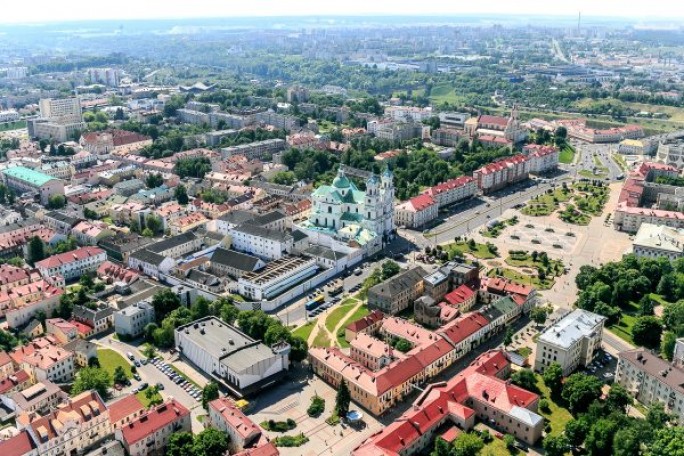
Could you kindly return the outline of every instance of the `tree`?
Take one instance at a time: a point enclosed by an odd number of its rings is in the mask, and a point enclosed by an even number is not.
[[[644,316],[642,317],[638,317],[632,328],[632,334],[634,342],[637,345],[655,349],[660,347],[660,341],[662,333],[662,325],[659,319],[653,316]]]
[[[147,175],[145,182],[146,186],[151,189],[159,187],[163,184],[164,180],[162,175],[160,174],[162,173],[152,173]]]
[[[645,439],[642,430],[638,426],[631,425],[617,430],[613,439],[613,456],[632,456],[641,454],[641,444]],[[642,421],[643,424],[647,427],[646,423]]]
[[[202,406],[207,410],[208,403],[218,398],[219,394],[218,384],[214,382],[210,382],[202,389]]]
[[[661,428],[656,432],[653,442],[646,452],[646,456],[681,456],[684,452],[684,427]]]
[[[219,456],[227,453],[229,445],[229,439],[227,434],[215,428],[210,427],[205,429],[194,437],[194,444],[192,456]]]
[[[94,283],[93,279],[91,275],[87,273],[86,273],[81,276],[79,280],[79,284],[84,288],[89,289],[93,288],[94,284]]]
[[[385,280],[392,277],[400,272],[401,270],[400,266],[396,262],[389,260],[383,263],[381,268],[382,272],[382,279]]]
[[[515,450],[515,446],[516,442],[514,437],[510,434],[506,434],[503,438],[503,441],[507,449],[511,452]]]
[[[160,217],[149,213],[145,219],[146,228],[152,231],[152,233],[157,234],[161,232],[163,228],[163,223]]]
[[[646,420],[653,429],[659,429],[664,427],[668,423],[672,420],[672,416],[666,412],[662,403],[656,401],[651,404],[649,408],[646,416]]]
[[[616,383],[612,385],[612,386],[606,398],[606,404],[610,410],[619,410],[623,413],[625,413],[627,406],[632,404],[633,400],[629,393],[622,385]]]
[[[403,353],[405,353],[412,349],[412,344],[407,340],[403,338],[399,338],[394,345],[394,348],[399,351]]]
[[[542,325],[546,322],[548,313],[546,308],[542,307],[536,307],[531,310],[530,314],[530,318],[538,325]]]
[[[340,384],[336,395],[335,410],[338,416],[342,418],[346,416],[349,411],[349,408],[351,399],[350,392],[346,382],[343,378]]]
[[[91,220],[95,220],[99,219],[97,212],[96,212],[91,209],[87,207],[83,209],[83,213],[85,218]]]
[[[189,200],[186,187],[181,184],[176,187],[176,188],[174,192],[175,196],[176,199],[179,204],[184,205],[188,204]]]
[[[562,388],[563,372],[562,368],[559,363],[554,362],[547,367],[543,372],[542,377],[546,386],[551,390],[552,395],[558,395],[561,391]]]
[[[128,375],[126,374],[125,369],[121,366],[117,366],[114,371],[113,380],[115,384],[118,384],[123,385],[127,383],[128,379]]]
[[[171,289],[166,288],[160,291],[155,294],[152,300],[152,305],[155,311],[155,315],[158,321],[162,320],[172,311],[176,309],[181,305],[179,297],[174,293],[173,293]]]
[[[556,436],[548,435],[544,438],[543,443],[543,447],[545,451],[546,456],[563,456],[570,451],[570,443],[565,435],[560,434]]]
[[[66,197],[63,195],[55,194],[57,195],[53,195],[48,198],[48,208],[51,209],[60,209],[66,206]]]
[[[170,435],[165,452],[165,456],[193,456],[194,442],[193,434],[189,432],[175,432]]]
[[[537,391],[536,381],[536,377],[533,371],[529,369],[522,369],[517,371],[511,375],[511,381],[515,384],[529,391]]]
[[[661,345],[661,355],[666,359],[671,361],[673,357],[675,345],[676,344],[677,336],[674,332],[670,331],[666,331],[663,336],[663,339]]]
[[[156,385],[155,385],[148,387],[145,391],[145,396],[148,401],[149,401],[150,405],[156,405],[162,402],[161,396],[159,394],[159,387]]]
[[[562,390],[561,396],[568,404],[570,410],[574,413],[580,413],[586,411],[590,404],[601,397],[602,382],[596,377],[580,373],[576,373],[567,378]]]
[[[30,239],[29,245],[29,257],[28,262],[32,265],[39,261],[43,260],[46,256],[45,250],[45,246],[42,240],[39,237],[35,236]]]
[[[511,345],[513,337],[513,330],[509,327],[507,327],[506,330],[504,337],[504,347]]]
[[[480,436],[471,432],[460,434],[455,440],[453,444],[453,456],[477,456],[484,446],[484,442]]]
[[[9,351],[17,345],[18,341],[14,335],[4,330],[0,329],[0,349],[4,351]]]
[[[617,421],[607,418],[602,418],[592,424],[586,437],[585,442],[585,447],[589,455],[609,455],[613,453],[613,443],[614,437],[619,427]]]
[[[142,351],[143,355],[147,357],[149,359],[156,357],[157,353],[155,347],[152,345],[148,344],[143,347]]]
[[[667,328],[673,331],[679,336],[684,336],[684,300],[678,300],[680,301],[665,305],[663,311],[663,322]]]
[[[453,448],[450,444],[441,437],[436,437],[435,444],[433,450],[430,454],[430,456],[451,456]]]
[[[102,398],[106,398],[108,395],[108,388],[112,385],[112,380],[108,372],[103,369],[95,367],[85,367],[80,370],[73,385],[72,392],[76,394],[86,391],[92,390],[96,390]]]

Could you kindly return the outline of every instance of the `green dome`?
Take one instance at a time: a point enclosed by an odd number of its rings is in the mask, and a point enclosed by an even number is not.
[[[337,188],[349,188],[350,186],[350,181],[345,175],[343,171],[340,171],[333,181],[332,185]]]

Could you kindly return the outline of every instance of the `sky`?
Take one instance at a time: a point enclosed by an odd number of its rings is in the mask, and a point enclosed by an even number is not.
[[[684,0],[656,0],[648,1],[626,0],[573,0],[555,1],[533,0],[490,0],[475,2],[468,0],[434,0],[425,3],[413,0],[255,0],[116,0],[112,2],[87,0],[48,0],[16,1],[0,0],[0,23],[51,22],[75,20],[126,19],[156,19],[204,17],[332,15],[357,15],[361,14],[412,15],[502,14],[576,16],[580,10],[583,17],[612,17],[641,19],[654,18],[684,18]]]

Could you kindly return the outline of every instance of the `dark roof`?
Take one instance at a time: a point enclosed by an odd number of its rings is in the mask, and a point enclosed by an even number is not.
[[[248,211],[238,210],[234,210],[220,217],[219,219],[227,222],[234,225],[239,225],[246,222],[254,220],[256,214]]]
[[[147,249],[155,253],[159,253],[178,246],[191,242],[197,239],[197,236],[192,232],[187,232],[171,237],[162,240],[147,247]]]
[[[96,345],[93,343],[86,340],[79,338],[77,338],[65,344],[64,347],[67,350],[74,352],[78,351],[83,352],[88,352],[96,349]]]
[[[235,268],[236,269],[244,271],[254,271],[259,261],[261,261],[257,257],[221,248],[217,248],[212,256],[210,261]]]
[[[213,275],[199,270],[194,268],[187,273],[186,279],[190,281],[208,286],[217,286],[219,281],[217,277]]]
[[[139,261],[157,266],[161,264],[166,258],[165,256],[156,253],[146,249],[141,249],[131,254],[130,257],[139,260]]]
[[[259,225],[265,225],[285,218],[285,216],[282,212],[275,210],[262,215],[258,215],[254,220],[254,224]]]
[[[282,242],[286,242],[288,238],[292,239],[292,236],[286,233],[279,231],[265,228],[261,226],[256,225],[252,223],[248,222],[238,226],[233,229],[236,231],[246,233],[253,236],[265,238],[276,241]]]
[[[418,282],[422,281],[425,275],[427,275],[426,271],[421,267],[417,267],[403,272],[398,275],[383,282],[369,289],[369,293],[390,298],[409,288],[414,287]]]
[[[619,357],[628,362],[651,377],[677,391],[684,394],[684,370],[673,366],[666,361],[653,354],[649,350],[642,348],[638,348],[632,350],[624,351],[619,353]]]
[[[321,257],[326,259],[335,261],[335,260],[343,258],[347,256],[344,252],[335,251],[327,247],[318,245],[312,245],[302,253],[315,257]]]
[[[119,232],[113,236],[102,240],[98,242],[99,246],[106,250],[124,252],[129,252],[143,247],[153,242],[150,238],[131,233],[127,234]]]
[[[63,223],[68,224],[73,227],[84,219],[76,217],[71,216],[59,211],[53,211],[45,214],[45,217],[51,218]]]
[[[294,242],[298,242],[306,238],[308,238],[308,235],[305,233],[299,230],[293,230],[292,232],[292,236],[294,240]]]
[[[94,310],[84,306],[76,305],[73,308],[73,314],[74,318],[79,319],[90,321],[95,321],[113,315],[113,310],[111,307],[105,306]]]

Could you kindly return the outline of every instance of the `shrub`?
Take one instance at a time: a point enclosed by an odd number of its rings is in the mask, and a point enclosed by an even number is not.
[[[546,413],[550,413],[550,405],[548,400],[544,398],[542,398],[539,402],[539,408],[542,412]]]
[[[325,400],[318,396],[314,396],[311,400],[311,403],[307,410],[307,414],[312,417],[316,417],[320,416],[323,412],[325,408]]]
[[[303,445],[309,441],[308,437],[307,437],[302,433],[294,436],[284,436],[276,437],[273,441],[276,447],[298,447]]]

